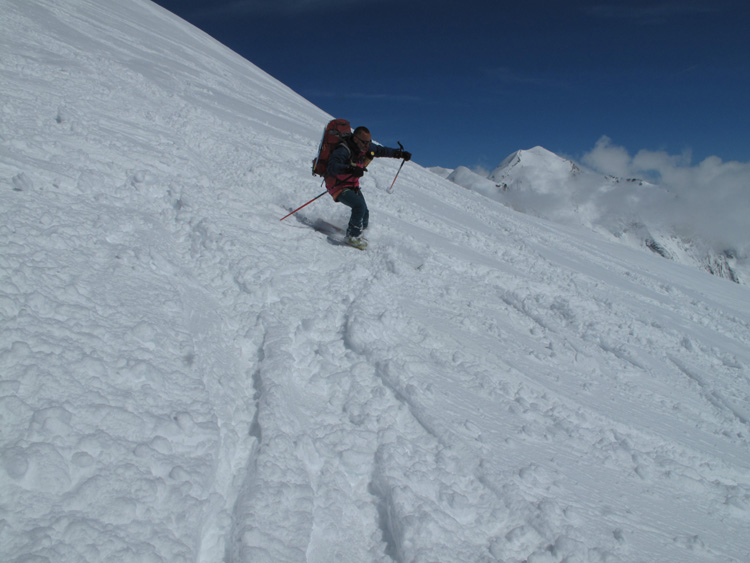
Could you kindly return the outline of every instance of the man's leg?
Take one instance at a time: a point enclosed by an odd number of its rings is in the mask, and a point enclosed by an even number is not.
[[[360,190],[346,190],[339,196],[338,201],[351,208],[351,214],[347,232],[347,236],[358,237],[361,235],[363,229],[366,228],[369,218],[369,212],[364,198]]]

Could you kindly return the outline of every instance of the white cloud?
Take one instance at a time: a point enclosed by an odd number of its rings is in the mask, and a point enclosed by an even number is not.
[[[629,172],[631,159],[629,154],[624,148],[612,146],[609,137],[603,136],[597,142],[593,150],[585,155],[582,160],[586,165],[601,173],[624,178],[629,176]]]
[[[692,164],[690,152],[672,156],[666,152],[642,150],[632,157],[625,148],[613,145],[609,138],[603,136],[591,151],[583,157],[582,162],[598,172],[624,178],[643,178],[655,185],[624,184],[600,200],[599,204],[610,208],[600,210],[606,213],[620,210],[632,216],[641,217],[648,225],[671,227],[686,235],[698,237],[719,250],[733,249],[746,256],[750,251],[750,163],[726,162],[714,155],[696,165]]]

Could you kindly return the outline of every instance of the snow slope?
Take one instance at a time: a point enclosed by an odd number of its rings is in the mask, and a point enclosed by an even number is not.
[[[345,224],[347,209],[323,198],[283,223],[278,219],[322,190],[308,169],[327,115],[213,40],[146,0],[71,0],[67,2],[2,0],[0,74],[0,299],[2,378],[0,385],[0,553],[4,561],[258,562],[263,561],[740,562],[750,560],[750,300],[747,288],[606,240],[593,233],[524,216],[409,163],[388,195],[398,161],[376,160],[363,183],[371,209],[370,249],[362,253],[333,244],[305,224],[318,219]]]

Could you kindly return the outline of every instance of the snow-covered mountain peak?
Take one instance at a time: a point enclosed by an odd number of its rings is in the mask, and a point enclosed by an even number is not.
[[[731,245],[712,245],[697,234],[698,230],[686,225],[684,218],[680,220],[678,191],[670,191],[657,184],[635,178],[622,178],[597,173],[560,156],[542,147],[537,146],[527,150],[519,150],[509,155],[487,176],[460,166],[446,177],[452,181],[466,188],[483,194],[521,212],[570,225],[584,226],[628,245],[638,247],[668,259],[692,266],[738,283],[748,283],[750,279],[750,265],[748,257]]]
[[[568,181],[579,172],[578,166],[570,160],[565,159],[542,147],[538,146],[530,149],[516,151],[503,160],[500,165],[489,174],[489,179],[505,190],[531,189],[541,193],[556,189],[560,183]]]
[[[512,164],[520,164],[530,166],[534,166],[543,164],[547,161],[560,160],[559,156],[543,147],[536,146],[529,149],[521,149],[511,154],[502,161],[498,168],[502,168]]]

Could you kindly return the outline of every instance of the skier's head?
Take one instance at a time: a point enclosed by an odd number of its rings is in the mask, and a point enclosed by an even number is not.
[[[371,134],[368,128],[363,126],[359,126],[353,131],[352,137],[353,141],[358,148],[362,151],[366,151],[370,147],[371,139]]]

